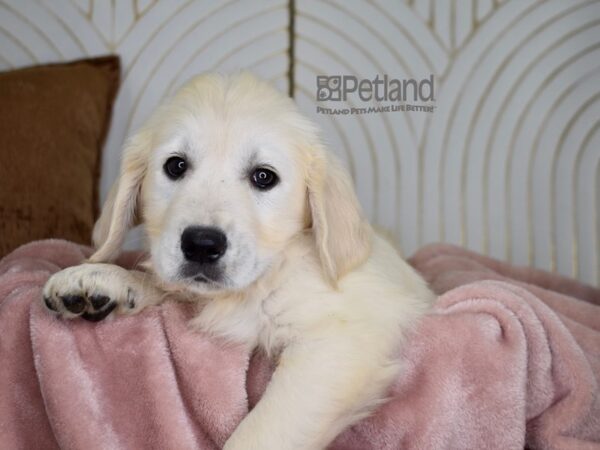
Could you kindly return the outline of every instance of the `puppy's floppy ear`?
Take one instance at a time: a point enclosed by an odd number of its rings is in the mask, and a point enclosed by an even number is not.
[[[315,150],[314,158],[307,174],[308,198],[312,220],[312,227],[323,270],[334,285],[339,278],[359,265],[367,259],[371,249],[370,234],[370,226],[363,216],[349,176],[339,162],[331,156],[326,154],[325,150],[319,145]]]
[[[109,262],[116,258],[122,246],[127,231],[133,226],[136,219],[136,210],[139,200],[142,181],[145,175],[147,167],[147,158],[151,143],[149,131],[141,131],[128,141],[124,149],[119,178],[112,186],[99,218],[94,226],[93,241],[97,250],[90,258],[90,262]]]

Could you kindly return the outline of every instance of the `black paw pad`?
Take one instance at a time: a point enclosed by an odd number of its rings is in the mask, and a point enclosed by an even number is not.
[[[110,299],[108,296],[100,295],[93,295],[89,297],[90,303],[91,301],[92,306],[95,310],[99,310],[109,303]]]
[[[116,302],[107,304],[109,305],[106,308],[100,311],[92,313],[88,312],[84,313],[81,317],[86,320],[96,322],[103,320],[105,318],[116,308],[117,304]]]
[[[74,295],[69,295],[61,297],[61,299],[66,309],[74,314],[79,314],[83,312],[86,306],[85,300],[82,296]]]
[[[44,296],[44,302],[46,306],[49,310],[56,311],[57,311],[56,307],[52,304],[49,298]]]

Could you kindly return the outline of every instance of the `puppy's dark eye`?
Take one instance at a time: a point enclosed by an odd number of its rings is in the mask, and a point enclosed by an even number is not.
[[[173,156],[168,159],[165,163],[163,167],[165,173],[170,179],[175,180],[181,178],[187,169],[187,162],[182,158],[177,156]]]
[[[274,187],[278,183],[279,179],[275,172],[269,169],[265,168],[255,168],[251,175],[251,181],[253,185],[257,188],[261,190],[268,190]]]

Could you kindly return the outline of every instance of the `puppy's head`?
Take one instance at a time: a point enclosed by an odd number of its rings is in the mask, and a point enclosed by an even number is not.
[[[152,265],[158,276],[168,283],[204,294],[244,289],[265,274],[284,254],[287,244],[297,235],[311,229],[325,275],[332,281],[364,260],[369,251],[368,225],[363,219],[348,176],[323,148],[314,126],[300,114],[292,101],[265,83],[245,73],[232,76],[202,75],[195,78],[179,91],[171,101],[159,108],[141,130],[129,140],[124,151],[120,177],[111,191],[94,231],[94,241],[98,249],[90,260],[99,262],[112,260],[120,249],[126,232],[138,216],[145,224],[150,244]]]

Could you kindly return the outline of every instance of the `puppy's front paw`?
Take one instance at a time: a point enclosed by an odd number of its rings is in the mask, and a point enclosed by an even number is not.
[[[132,287],[128,285],[128,275],[126,270],[118,266],[107,264],[83,264],[78,266],[70,267],[54,274],[47,282],[43,290],[43,301],[46,307],[61,316],[67,318],[81,317],[90,321],[101,321],[117,308],[122,312],[129,312],[136,308],[136,293]]]

